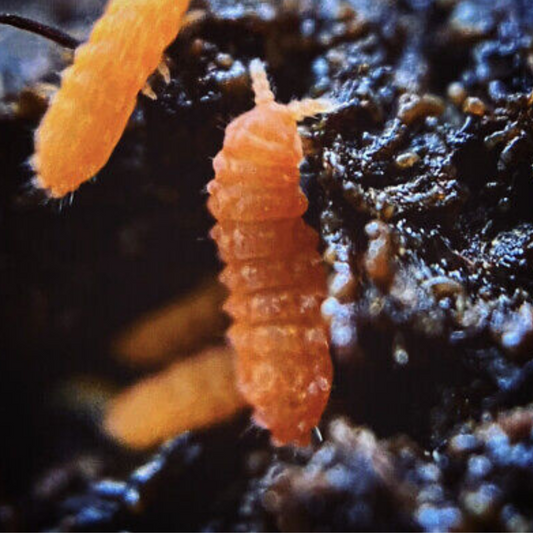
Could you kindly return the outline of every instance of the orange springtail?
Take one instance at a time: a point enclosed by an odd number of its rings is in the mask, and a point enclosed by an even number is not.
[[[178,33],[183,16],[189,5],[189,0],[110,0],[104,14],[95,25],[88,41],[76,50],[74,64],[63,72],[61,86],[35,135],[35,154],[30,162],[36,175],[34,182],[37,187],[45,189],[50,196],[58,198],[76,190],[82,183],[93,177],[105,165],[121,137],[136,104],[137,95],[146,84],[148,78],[161,63],[164,50],[172,43]]]
[[[254,409],[254,419],[257,424],[270,430],[273,443],[279,445],[292,443],[303,446],[310,442],[311,431],[318,423],[327,404],[332,382],[332,365],[329,352],[327,329],[321,317],[320,307],[326,293],[326,280],[317,248],[318,236],[301,218],[309,204],[299,185],[299,165],[303,157],[302,143],[297,130],[297,120],[328,110],[332,104],[318,100],[307,100],[284,105],[276,103],[263,67],[259,61],[253,61],[251,67],[256,106],[230,123],[226,130],[223,148],[214,160],[215,178],[208,186],[210,196],[208,207],[218,222],[211,232],[217,243],[220,256],[227,265],[220,278],[231,291],[225,309],[235,319],[228,336],[236,352],[236,370],[239,389]]]

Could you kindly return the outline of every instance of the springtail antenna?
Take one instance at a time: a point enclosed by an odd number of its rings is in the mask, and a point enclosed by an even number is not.
[[[267,104],[275,101],[275,97],[273,93],[265,70],[264,63],[258,59],[253,59],[250,64],[250,73],[252,80],[252,86],[255,96],[255,105]],[[300,121],[308,117],[314,116],[318,114],[331,112],[337,107],[336,103],[326,98],[313,99],[307,98],[299,101],[291,101],[287,106],[295,120]]]
[[[26,31],[39,35],[64,47],[70,49],[76,49],[81,43],[81,42],[68,34],[58,29],[36,21],[18,15],[10,14],[0,13],[0,24],[8,25]]]
[[[250,72],[252,80],[252,86],[255,96],[255,105],[267,104],[276,100],[270,86],[264,65],[259,59],[254,59],[250,64]]]
[[[316,425],[312,430],[312,435],[316,443],[319,445],[323,443],[324,439],[320,430]]]
[[[291,101],[287,106],[295,120],[299,122],[308,117],[314,116],[318,114],[331,112],[337,107],[336,103],[326,98],[321,98],[313,99],[308,98],[301,100]]]

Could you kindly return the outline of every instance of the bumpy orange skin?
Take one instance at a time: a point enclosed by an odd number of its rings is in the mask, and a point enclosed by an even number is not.
[[[63,73],[61,86],[35,135],[35,155],[32,162],[36,175],[36,185],[47,190],[52,197],[61,197],[77,189],[79,185],[91,178],[105,165],[118,142],[135,107],[137,95],[144,87],[148,78],[161,62],[163,52],[176,37],[184,13],[188,7],[189,0],[110,0],[104,14],[96,24],[88,41],[76,50],[74,64]]]
[[[317,425],[328,401],[332,380],[332,366],[329,352],[327,331],[320,314],[320,305],[326,293],[326,282],[317,248],[318,235],[300,218],[309,205],[299,186],[299,164],[303,157],[301,140],[298,134],[296,122],[288,108],[274,102],[260,103],[251,111],[237,118],[227,128],[223,149],[214,159],[215,179],[207,186],[211,196],[207,205],[218,222],[211,234],[217,242],[221,259],[228,264],[220,277],[232,293],[224,308],[235,320],[228,334],[236,352],[236,368],[239,387],[247,401],[253,406],[255,422],[270,430],[274,444],[294,444],[303,446],[309,444],[311,429]]]

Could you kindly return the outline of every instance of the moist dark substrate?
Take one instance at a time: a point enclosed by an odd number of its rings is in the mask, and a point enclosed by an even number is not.
[[[24,165],[32,150],[32,133],[45,107],[36,92],[19,88],[38,79],[55,83],[63,61],[55,49],[35,40],[16,60],[9,55],[30,37],[9,33],[17,43],[0,50],[2,102],[0,109],[0,322],[3,327],[0,379],[3,419],[0,470],[0,525],[10,529],[111,530],[502,530],[533,530],[533,266],[533,113],[529,102],[533,84],[533,4],[528,0],[313,0],[257,1],[204,0],[193,5],[205,12],[184,30],[170,50],[172,82],[167,86],[154,79],[157,101],[142,98],[115,156],[93,184],[84,185],[69,203],[48,202],[26,186],[31,176]],[[332,272],[328,304],[336,376],[332,398],[322,425],[324,441],[307,450],[273,449],[247,416],[212,430],[181,437],[152,454],[129,454],[100,435],[94,413],[105,383],[128,383],[134,378],[109,355],[109,342],[118,329],[143,312],[157,307],[218,268],[214,247],[206,238],[211,222],[205,209],[205,184],[212,178],[211,159],[221,147],[224,124],[253,105],[246,65],[255,56],[265,59],[281,101],[304,96],[332,96],[340,105],[324,119],[308,121],[302,129],[308,156],[302,166],[302,184],[310,199],[309,221],[320,230],[324,256]],[[28,2],[24,9],[68,30],[84,34],[102,2],[59,0],[45,4]],[[88,400],[74,402],[82,387]]]

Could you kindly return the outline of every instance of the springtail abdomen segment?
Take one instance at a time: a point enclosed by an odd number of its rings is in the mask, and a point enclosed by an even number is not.
[[[110,0],[104,14],[95,25],[88,41],[76,50],[74,64],[63,72],[61,86],[35,135],[35,154],[31,162],[36,174],[35,185],[44,189],[53,197],[61,197],[76,190],[81,184],[94,176],[105,165],[119,140],[135,107],[138,93],[143,89],[149,76],[153,73],[161,62],[163,53],[176,37],[184,14],[188,7],[189,0]]]
[[[235,319],[228,335],[236,353],[236,373],[241,392],[254,409],[254,420],[261,426],[269,429],[275,444],[307,445],[310,441],[311,431],[318,423],[327,404],[332,384],[332,366],[329,351],[327,330],[320,313],[320,306],[326,294],[326,280],[317,246],[318,236],[302,219],[309,203],[300,188],[299,165],[303,157],[302,143],[297,130],[297,120],[307,115],[325,111],[331,106],[324,102],[308,101],[283,105],[276,103],[261,63],[253,61],[251,70],[256,96],[256,107],[236,119],[227,127],[223,148],[214,160],[215,178],[208,186],[210,196],[208,207],[218,222],[211,233],[218,245],[220,257],[227,265],[221,276],[231,293],[224,309]]]

